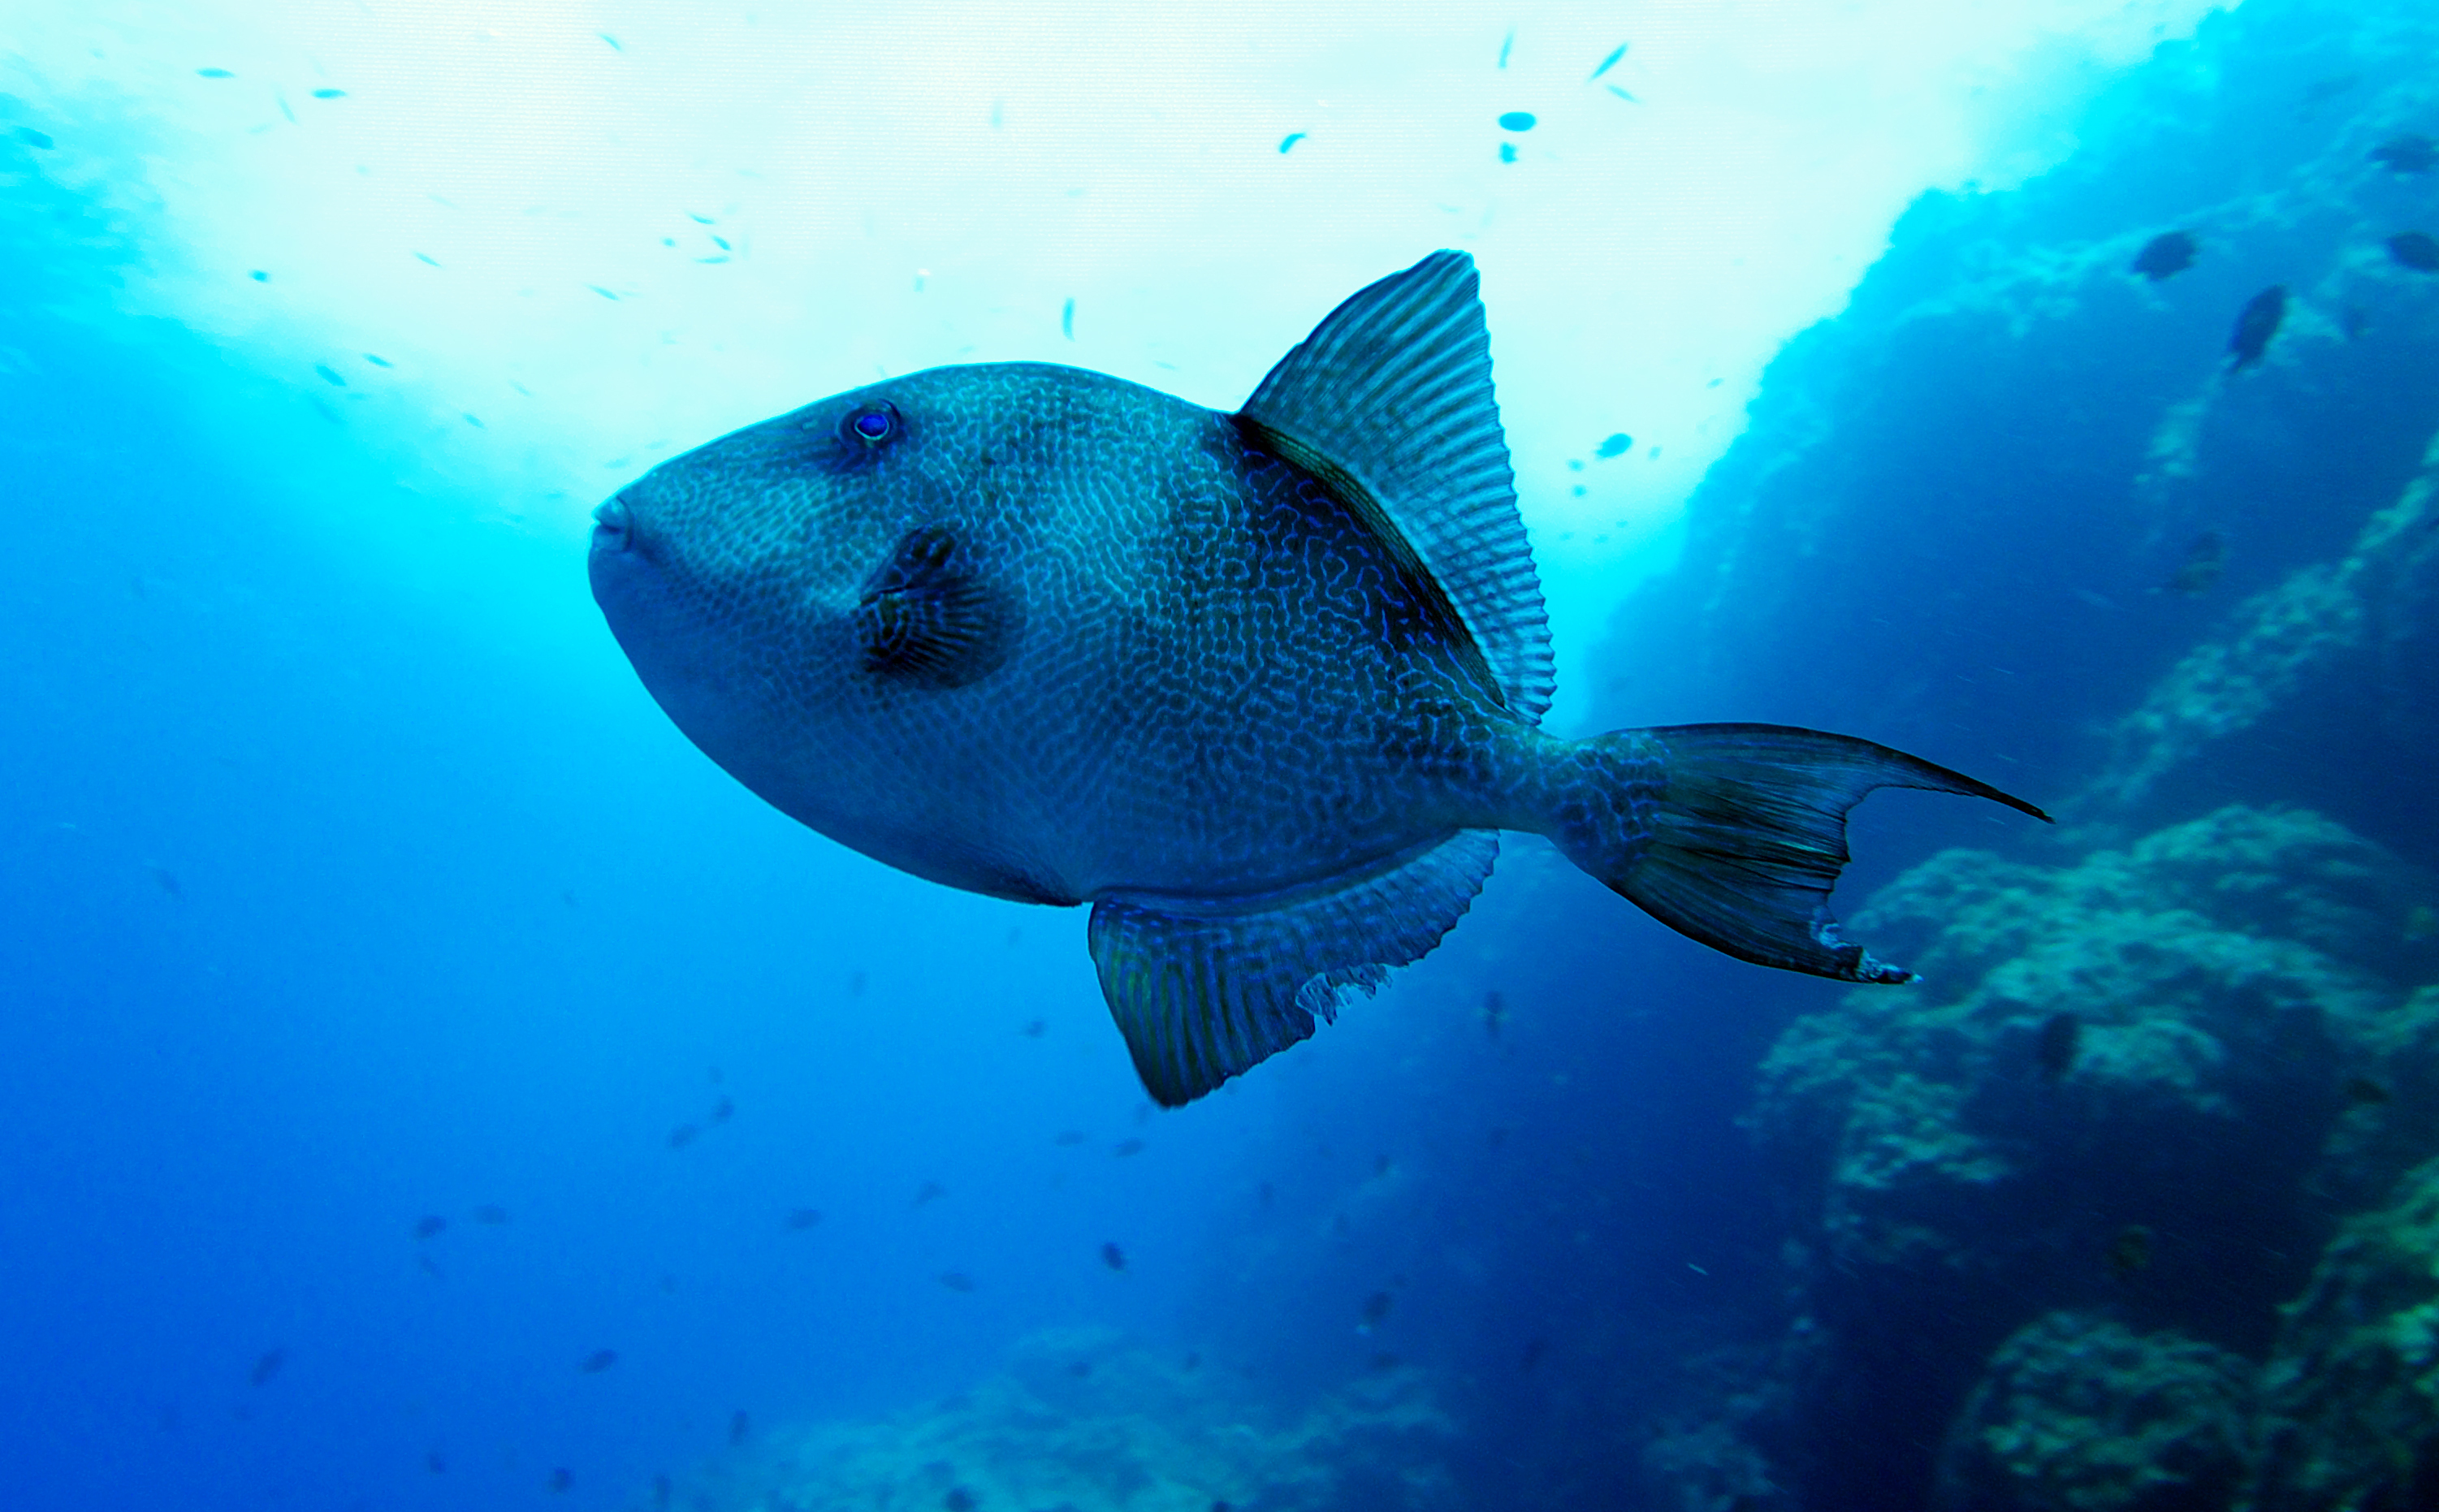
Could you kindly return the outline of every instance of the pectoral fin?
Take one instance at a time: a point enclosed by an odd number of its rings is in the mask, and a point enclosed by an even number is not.
[[[865,668],[875,674],[934,688],[952,688],[970,685],[999,667],[1013,639],[1014,616],[1009,596],[990,583],[952,529],[929,524],[908,532],[865,585],[855,615]]]

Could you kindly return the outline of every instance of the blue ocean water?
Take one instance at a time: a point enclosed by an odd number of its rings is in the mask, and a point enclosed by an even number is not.
[[[2017,187],[1923,195],[1839,314],[1796,335],[1588,662],[1581,727],[1764,719],[1880,738],[2021,792],[2059,816],[2045,833],[1991,806],[1889,792],[1859,809],[1841,910],[1928,979],[1879,996],[1735,963],[1655,926],[1537,841],[1514,840],[1462,928],[1377,1000],[1186,1111],[1152,1108],[1101,1005],[1078,916],[955,894],[874,864],[777,816],[692,749],[639,687],[585,590],[581,518],[518,523],[483,507],[486,477],[418,466],[411,439],[360,422],[337,384],[116,296],[172,228],[61,163],[141,159],[152,130],[139,101],[0,102],[0,442],[10,527],[0,560],[0,1505],[43,1507],[1569,1507],[1835,1509],[2430,1505],[2439,1468],[2424,1291],[2382,1290],[2371,1256],[2423,1254],[2439,1016],[2439,824],[2430,794],[2439,290],[2439,21],[2419,5],[2251,0],[2119,75],[2078,107],[2074,151]],[[2289,302],[2260,364],[2229,362],[2237,311],[2272,284]],[[2155,281],[2128,271],[2150,239],[2192,233],[2194,266]],[[2313,1332],[2323,1313],[2390,1320],[2349,1343]]]

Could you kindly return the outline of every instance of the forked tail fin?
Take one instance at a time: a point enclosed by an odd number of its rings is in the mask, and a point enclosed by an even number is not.
[[[1914,975],[1843,940],[1826,899],[1849,856],[1844,838],[1845,814],[1869,792],[1885,786],[1917,788],[1988,798],[2045,820],[2041,809],[1974,779],[1871,741],[1800,728],[1761,724],[1706,724],[1619,731],[1581,743],[1588,775],[1620,791],[1580,794],[1563,806],[1557,841],[1576,863],[1668,926],[1729,954],[1767,966],[1855,982],[1902,983]]]

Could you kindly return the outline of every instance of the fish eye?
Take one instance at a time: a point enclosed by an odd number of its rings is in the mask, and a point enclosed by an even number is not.
[[[893,406],[884,402],[865,407],[854,413],[849,421],[850,428],[856,436],[867,443],[878,443],[890,437],[898,427],[898,416]]]

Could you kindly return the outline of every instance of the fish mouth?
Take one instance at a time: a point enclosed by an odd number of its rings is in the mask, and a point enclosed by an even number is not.
[[[632,511],[621,494],[603,501],[593,512],[595,526],[591,540],[591,550],[596,554],[613,554],[625,552],[632,546],[634,532]]]

